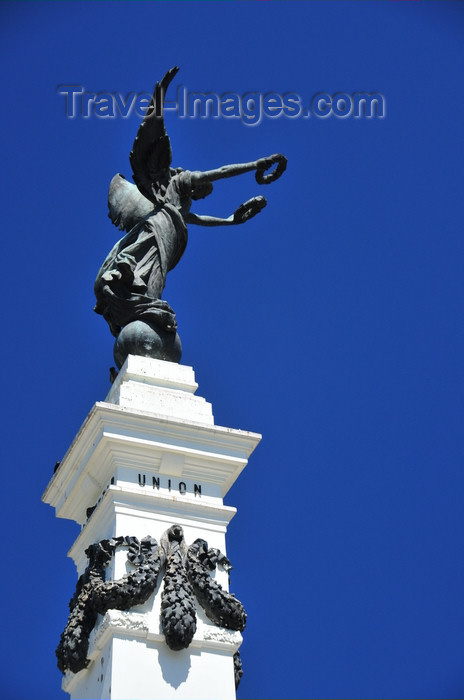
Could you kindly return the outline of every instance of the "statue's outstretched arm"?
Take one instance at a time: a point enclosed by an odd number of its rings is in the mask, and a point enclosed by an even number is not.
[[[235,225],[243,223],[253,217],[258,213],[266,206],[267,202],[265,198],[261,196],[257,196],[242,204],[232,215],[227,218],[222,218],[204,215],[198,215],[191,212],[185,217],[186,223],[208,226]]]
[[[216,169],[204,172],[198,171],[192,172],[192,186],[199,185],[221,179],[233,177],[251,171],[256,170],[256,179],[259,184],[267,184],[278,178],[285,171],[287,162],[285,157],[280,154],[275,154],[271,156],[247,163],[226,165]],[[277,166],[273,172],[264,176],[265,171],[272,167],[275,163]]]
[[[211,216],[194,214],[193,212],[189,212],[189,214],[185,218],[186,223],[191,224],[195,224],[203,226],[211,226],[232,225],[235,223],[232,215],[227,218],[222,218]]]
[[[233,177],[251,171],[256,170],[258,166],[258,161],[254,161],[247,163],[226,165],[219,168],[203,172],[197,171],[192,172],[192,185],[203,184],[206,182],[212,182],[216,180]]]

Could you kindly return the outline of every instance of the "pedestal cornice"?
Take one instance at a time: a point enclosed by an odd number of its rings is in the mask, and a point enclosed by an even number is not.
[[[207,425],[186,420],[175,420],[149,412],[132,410],[104,402],[98,402],[93,407],[44,493],[43,500],[54,507],[58,517],[74,519],[82,525],[86,519],[86,509],[98,499],[118,466],[126,466],[134,469],[158,472],[161,462],[162,454],[166,452],[183,456],[184,464],[181,476],[202,481],[219,486],[223,497],[233,484],[246,464],[249,456],[262,437],[255,433],[212,425]]]

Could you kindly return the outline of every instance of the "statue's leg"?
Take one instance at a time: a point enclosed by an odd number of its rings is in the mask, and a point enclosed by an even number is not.
[[[166,280],[161,268],[160,252],[157,249],[154,257],[147,283],[147,295],[154,299],[161,299],[162,293],[164,289]]]

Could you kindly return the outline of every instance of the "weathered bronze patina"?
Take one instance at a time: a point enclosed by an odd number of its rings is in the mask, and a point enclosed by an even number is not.
[[[109,188],[109,215],[114,224],[128,233],[111,249],[98,274],[95,284],[96,305],[94,310],[105,318],[116,340],[114,354],[119,368],[129,353],[178,362],[182,353],[174,310],[161,297],[165,286],[167,273],[175,267],[184,253],[187,243],[187,223],[208,226],[234,225],[243,223],[259,213],[267,203],[263,196],[254,197],[241,205],[227,219],[194,214],[191,210],[192,202],[212,194],[214,180],[232,177],[254,170],[257,184],[268,184],[278,178],[286,168],[286,158],[279,154],[247,163],[227,165],[206,172],[190,171],[171,167],[172,157],[170,141],[164,124],[164,98],[169,85],[179,69],[175,67],[166,73],[161,82],[156,84],[150,105],[138,131],[130,156],[135,185],[131,184],[120,174],[114,175]],[[275,170],[266,174],[275,165]]]

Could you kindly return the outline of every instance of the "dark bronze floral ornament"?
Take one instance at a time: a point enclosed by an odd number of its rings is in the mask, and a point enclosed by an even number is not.
[[[140,542],[134,537],[120,537],[109,540],[103,540],[87,548],[86,552],[89,562],[84,574],[78,579],[75,593],[69,604],[70,615],[56,652],[59,668],[63,673],[68,670],[76,673],[89,665],[87,656],[90,633],[97,622],[98,614],[104,614],[110,609],[128,610],[132,606],[145,602],[156,587],[158,577],[165,560],[165,555],[163,550],[154,539],[147,537]],[[105,581],[105,568],[109,563],[117,547],[128,546],[127,558],[136,567],[134,571],[124,576],[118,581]]]
[[[105,614],[109,609],[127,610],[146,601],[155,590],[161,573],[164,566],[164,586],[161,596],[161,626],[168,646],[175,651],[187,648],[193,639],[196,629],[195,598],[212,623],[227,629],[242,631],[246,623],[246,615],[242,604],[212,579],[210,573],[218,566],[228,571],[232,568],[229,561],[218,549],[209,549],[205,540],[197,539],[189,548],[185,542],[182,528],[175,524],[163,534],[160,544],[149,536],[140,541],[134,537],[118,537],[91,545],[86,551],[89,561],[87,568],[78,581],[75,593],[69,604],[70,615],[56,652],[59,669],[63,672],[69,671],[76,673],[88,666],[89,635],[97,622],[98,614]],[[135,569],[118,580],[105,580],[105,571],[117,547],[128,546],[127,558]],[[237,685],[243,673],[238,651],[234,657],[234,670]]]
[[[167,555],[167,563],[164,578],[164,586],[161,599],[161,622],[167,645],[175,651],[187,648],[192,640],[196,630],[196,619],[195,604],[192,586],[188,578],[185,566],[185,562],[187,555],[187,546],[183,537],[182,527],[173,525],[162,539],[162,544]]]

